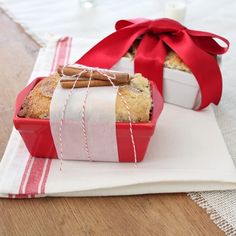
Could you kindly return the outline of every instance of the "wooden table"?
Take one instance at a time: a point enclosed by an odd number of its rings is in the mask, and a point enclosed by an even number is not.
[[[224,235],[211,220],[208,215],[184,194],[160,194],[154,195],[115,197],[65,198],[51,198],[20,200],[0,199],[0,235],[112,235],[220,235]],[[12,121],[14,102],[17,93],[23,88],[29,77],[39,50],[39,46],[28,36],[0,10],[0,54],[0,69],[1,73],[0,86],[1,90],[0,97],[0,156],[3,155],[12,127]]]

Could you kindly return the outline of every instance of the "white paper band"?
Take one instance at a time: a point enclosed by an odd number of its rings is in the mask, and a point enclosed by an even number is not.
[[[73,89],[71,95],[68,94],[72,91],[69,89],[63,89],[59,82],[53,94],[50,109],[50,121],[51,131],[57,152],[59,158],[66,160],[84,160],[103,161],[118,162],[119,160],[118,155],[116,133],[116,119],[115,110],[116,104],[117,88],[111,87],[101,87],[89,88],[84,111],[84,118],[83,115],[83,107],[86,96],[87,88]],[[83,123],[83,117],[85,122]],[[65,102],[67,103],[65,107]]]

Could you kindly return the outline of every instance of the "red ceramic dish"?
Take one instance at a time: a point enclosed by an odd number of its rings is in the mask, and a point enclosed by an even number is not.
[[[27,148],[31,155],[35,157],[46,158],[57,158],[57,155],[52,136],[50,128],[50,124],[49,120],[42,119],[22,118],[18,116],[19,111],[25,98],[34,87],[42,78],[37,78],[21,91],[17,97],[16,102],[14,117],[13,121],[16,129],[18,130],[22,137]],[[142,161],[148,146],[150,139],[154,132],[157,120],[163,108],[163,100],[160,94],[155,85],[151,82],[153,105],[152,115],[150,121],[146,123],[134,123],[132,124],[138,162]],[[119,157],[119,162],[134,162],[134,156],[133,147],[131,141],[129,127],[129,123],[121,122],[117,122],[116,124],[118,153]]]

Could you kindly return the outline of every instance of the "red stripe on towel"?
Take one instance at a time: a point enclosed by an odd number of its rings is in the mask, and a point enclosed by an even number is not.
[[[46,159],[40,158],[35,158],[33,163],[32,166],[27,183],[24,191],[23,194],[37,194],[38,192],[38,188],[40,181],[41,181],[43,172],[44,166],[46,163]]]
[[[32,160],[32,156],[30,155],[28,158],[28,160],[26,164],[26,165],[22,178],[19,190],[19,194],[23,194],[23,187],[26,180],[27,174],[29,170],[30,165]]]
[[[35,194],[45,194],[45,188],[50,169],[51,164],[52,160],[43,158],[42,159],[38,158],[34,158],[30,156],[28,160],[23,174],[22,179],[19,190],[19,194],[9,194],[8,197],[11,198],[24,198],[35,197]],[[72,38],[70,37],[65,37],[58,40],[56,46],[55,52],[51,69],[50,74],[56,71],[56,69],[59,65],[63,65],[68,64],[70,54]]]
[[[48,159],[48,160],[44,176],[42,183],[42,184],[40,191],[41,189],[40,193],[42,194],[45,194],[45,190],[46,182],[48,177],[51,164],[52,160],[53,159]]]
[[[54,73],[59,65],[64,65],[68,63],[69,55],[70,53],[71,39],[72,41],[71,37],[66,37],[59,39],[56,46],[56,49],[55,53],[51,70],[51,74]]]

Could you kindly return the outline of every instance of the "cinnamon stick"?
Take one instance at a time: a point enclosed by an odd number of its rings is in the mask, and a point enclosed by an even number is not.
[[[72,88],[74,84],[74,82],[75,84],[74,88],[83,88],[88,86],[89,80],[87,79],[85,80],[79,80],[75,83],[75,81],[76,80],[61,80],[60,82],[62,87],[67,89]],[[106,80],[108,81],[100,80],[96,80],[92,79],[90,82],[90,87],[95,87],[108,86],[112,86],[110,82],[110,81]],[[128,83],[122,83],[115,81],[113,81],[114,85],[123,85]]]
[[[90,70],[87,68],[86,67],[84,68],[81,67],[79,68],[68,66],[65,67],[59,66],[57,70],[57,71],[61,77],[64,73],[64,75],[69,76],[77,75],[78,74],[85,70],[87,72],[84,72],[81,76],[81,77],[86,78],[90,78],[91,74]],[[129,74],[127,73],[115,71],[102,71],[102,70],[100,71],[108,76],[113,77],[115,76],[115,79],[112,79],[113,83],[115,80],[116,82],[125,83],[129,83],[131,79]],[[108,80],[106,76],[102,74],[95,70],[94,72],[93,70],[92,76],[91,78],[93,79],[106,81]]]

